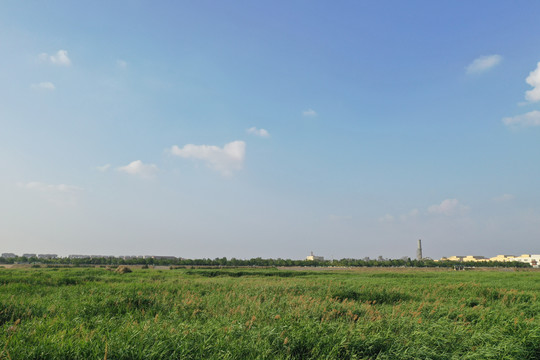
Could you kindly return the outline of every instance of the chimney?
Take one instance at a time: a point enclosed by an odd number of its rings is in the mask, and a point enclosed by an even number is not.
[[[423,259],[422,250],[421,239],[418,240],[417,255],[417,260],[421,260]]]

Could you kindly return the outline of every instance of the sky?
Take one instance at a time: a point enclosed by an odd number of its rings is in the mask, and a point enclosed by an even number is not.
[[[170,255],[188,258],[304,258],[311,251],[326,258],[415,257],[417,239],[422,239],[425,257],[540,253],[540,31],[540,3],[536,1],[236,1],[59,1],[0,1],[0,252],[120,255]]]

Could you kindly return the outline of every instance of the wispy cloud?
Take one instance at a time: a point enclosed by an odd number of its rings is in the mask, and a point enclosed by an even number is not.
[[[415,208],[406,213],[396,216],[393,215],[388,213],[383,216],[379,217],[378,220],[381,223],[392,223],[398,220],[402,222],[405,222],[412,219],[416,218],[419,214],[419,210]]]
[[[35,182],[21,183],[16,183],[18,187],[27,189],[45,192],[65,192],[63,193],[72,192],[76,192],[84,190],[80,187],[63,184],[53,185],[40,182]]]
[[[17,186],[22,189],[38,194],[42,198],[56,205],[63,206],[72,206],[76,204],[80,194],[84,189],[80,187],[71,185],[61,184],[45,184],[47,183],[33,181],[25,183],[21,182],[17,183]]]
[[[540,62],[537,63],[537,68],[531,72],[530,73],[528,77],[526,79],[527,84],[528,84],[534,88],[531,90],[526,91],[525,96],[526,99],[531,102],[536,102],[540,101]]]
[[[310,108],[311,109],[304,110],[302,113],[303,116],[308,117],[316,117],[318,115],[316,111]]]
[[[467,66],[466,71],[469,74],[475,74],[482,73],[496,66],[502,61],[502,57],[499,55],[493,54],[495,55],[482,56],[474,60],[472,63]]]
[[[127,64],[128,65],[126,61],[120,59],[119,58],[116,62],[117,67],[123,69],[127,68]]]
[[[504,194],[500,196],[494,198],[493,201],[498,202],[505,202],[513,200],[515,197],[514,195],[510,194]]]
[[[105,172],[109,170],[111,166],[111,164],[104,164],[106,165],[96,167],[97,170],[101,172]]]
[[[45,62],[61,66],[69,66],[71,65],[71,61],[66,50],[59,50],[56,54],[50,55],[46,53],[42,53],[38,55],[38,59],[43,62]]]
[[[432,205],[428,209],[428,213],[435,214],[440,214],[449,216],[452,215],[457,214],[464,211],[468,209],[466,206],[461,205],[457,199],[445,199],[439,204]]]
[[[525,114],[519,115],[512,117],[507,117],[502,119],[503,123],[508,126],[518,126],[527,127],[540,126],[540,111],[535,110]]]
[[[53,83],[49,82],[39,82],[41,83],[37,83],[31,84],[31,88],[34,89],[39,89],[52,91],[55,90],[55,86]]]
[[[184,158],[190,158],[204,161],[211,169],[218,171],[223,175],[230,176],[234,171],[242,169],[245,156],[245,149],[246,145],[244,141],[234,141],[229,143],[225,144],[223,148],[211,145],[198,145],[188,144],[181,148],[175,145],[170,148],[171,154]]]
[[[147,178],[153,177],[158,171],[158,167],[154,164],[145,164],[140,160],[136,160],[125,166],[118,167],[118,171],[128,174],[142,177]]]
[[[385,214],[385,215],[379,218],[378,221],[381,223],[390,223],[394,222],[395,219],[393,215],[389,214]]]
[[[262,129],[257,129],[256,127],[252,127],[248,129],[247,128],[246,132],[260,137],[270,137],[270,136],[269,132],[265,129],[261,128]]]
[[[331,214],[330,216],[329,214],[329,219],[333,221],[348,221],[353,219],[354,218],[350,215],[339,215]]]
[[[410,219],[416,218],[419,214],[419,210],[415,208],[408,212],[408,213],[400,215],[400,220],[402,221],[406,221]]]

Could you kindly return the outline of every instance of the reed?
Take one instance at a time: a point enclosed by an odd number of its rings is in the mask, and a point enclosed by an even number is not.
[[[118,273],[105,268],[28,268],[24,269],[0,269],[0,359],[328,359],[540,359],[540,303],[537,298],[540,291],[540,273],[529,271],[469,271],[465,272],[376,269],[357,271],[300,271],[269,269],[245,270],[194,270],[182,269],[168,270],[136,269],[130,273]]]

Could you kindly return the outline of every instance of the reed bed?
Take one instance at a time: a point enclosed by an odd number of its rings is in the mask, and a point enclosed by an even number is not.
[[[0,269],[0,359],[540,359],[540,272],[467,271],[461,272],[416,270],[315,271],[223,269],[184,269],[164,270],[138,269],[125,273],[99,268],[30,268],[26,269]]]

